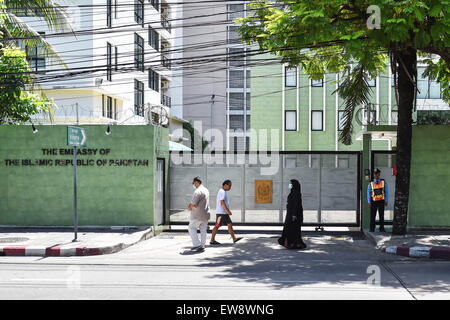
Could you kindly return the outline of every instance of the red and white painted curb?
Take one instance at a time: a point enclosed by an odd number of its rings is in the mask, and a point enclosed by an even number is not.
[[[383,248],[382,251],[387,253],[410,257],[425,257],[433,259],[450,259],[450,247],[440,246],[427,247],[409,246],[388,246],[390,247]]]
[[[3,247],[0,247],[0,256],[84,256],[99,255],[104,253],[102,249],[103,248],[85,247],[85,246],[69,248],[63,248],[60,246],[45,247],[39,246],[7,246]]]

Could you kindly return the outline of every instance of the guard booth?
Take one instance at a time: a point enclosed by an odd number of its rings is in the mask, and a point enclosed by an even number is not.
[[[170,156],[170,225],[186,225],[190,219],[187,209],[192,197],[192,179],[198,175],[210,192],[211,222],[215,221],[216,196],[224,181],[228,179],[232,181],[232,188],[229,195],[233,224],[253,226],[278,226],[284,223],[290,179],[296,179],[301,183],[304,214],[304,225],[314,227],[318,230],[324,227],[361,227],[360,192],[360,152],[240,152],[203,154],[199,153],[171,151]]]

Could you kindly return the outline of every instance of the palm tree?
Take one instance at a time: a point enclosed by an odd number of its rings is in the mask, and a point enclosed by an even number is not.
[[[48,59],[55,60],[65,67],[64,62],[50,44],[35,30],[24,22],[18,17],[19,13],[25,14],[27,16],[34,16],[44,21],[51,30],[61,32],[70,32],[72,31],[66,11],[58,4],[52,0],[0,0],[0,45],[16,44],[17,39],[21,39],[26,46],[38,46],[43,49]]]

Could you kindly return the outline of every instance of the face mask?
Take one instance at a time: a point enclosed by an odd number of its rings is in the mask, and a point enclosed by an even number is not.
[[[288,188],[291,190],[293,187],[293,185],[291,184],[289,184]]]
[[[196,190],[196,188],[195,184],[192,184],[193,189]]]

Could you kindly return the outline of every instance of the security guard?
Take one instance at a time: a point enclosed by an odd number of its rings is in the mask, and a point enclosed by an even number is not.
[[[375,232],[375,222],[377,209],[379,213],[379,220],[380,224],[379,231],[381,232],[385,232],[384,225],[384,210],[388,203],[388,187],[384,180],[385,179],[380,179],[380,175],[381,171],[377,168],[374,172],[374,179],[369,183],[367,191],[367,197],[368,205],[371,210],[370,232]]]

